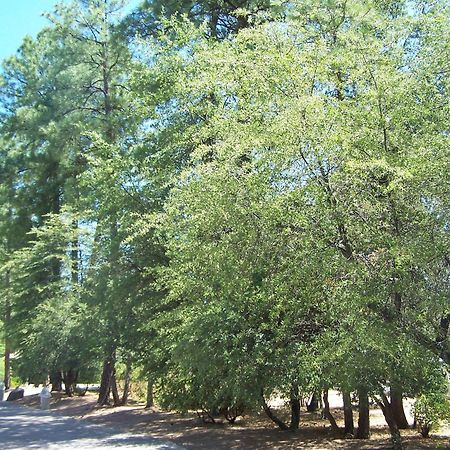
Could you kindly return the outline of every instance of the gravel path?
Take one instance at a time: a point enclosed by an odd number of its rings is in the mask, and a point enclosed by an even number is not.
[[[172,443],[142,435],[133,435],[125,433],[107,427],[87,423],[71,418],[64,417],[56,413],[31,409],[10,403],[0,402],[0,449],[5,450],[34,449],[64,450],[75,449],[79,450],[90,449],[115,449],[126,450],[130,449],[151,450],[183,450],[182,448]]]

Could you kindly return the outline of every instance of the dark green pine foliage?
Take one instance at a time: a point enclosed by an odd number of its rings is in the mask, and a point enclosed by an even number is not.
[[[271,16],[273,17],[284,10],[281,6],[275,7],[273,3],[268,0],[214,0],[200,1],[180,0],[160,1],[145,0],[142,5],[129,15],[123,25],[131,37],[137,32],[143,37],[154,35],[161,29],[161,21],[165,18],[169,18],[175,15],[179,16],[186,15],[190,20],[199,25],[206,21],[209,32],[212,37],[224,38],[256,23],[263,19],[267,20]]]

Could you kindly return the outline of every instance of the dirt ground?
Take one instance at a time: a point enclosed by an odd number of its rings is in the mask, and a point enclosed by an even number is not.
[[[124,407],[113,408],[96,406],[96,396],[91,394],[81,397],[68,398],[62,395],[54,394],[51,403],[51,409],[57,411],[61,414],[98,424],[110,425],[122,430],[164,438],[188,449],[227,450],[306,450],[375,450],[390,449],[389,436],[381,412],[376,409],[371,410],[371,438],[367,440],[344,439],[332,434],[327,421],[320,418],[320,414],[302,412],[300,429],[295,432],[278,430],[266,417],[263,413],[243,417],[233,425],[225,424],[205,424],[194,414],[185,415],[161,411],[156,408],[148,409],[137,403]],[[407,450],[437,449],[450,449],[450,426],[433,431],[431,438],[424,439],[414,430],[401,431]],[[39,401],[38,396],[29,396],[19,402],[31,407],[38,407]],[[331,410],[341,426],[343,423],[343,416],[339,407]]]

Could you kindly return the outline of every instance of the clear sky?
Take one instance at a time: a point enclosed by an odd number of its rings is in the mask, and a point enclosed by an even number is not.
[[[34,36],[46,25],[47,21],[41,14],[45,11],[51,11],[57,0],[0,0],[0,61],[9,56],[15,53],[20,46],[23,39],[26,35]],[[140,0],[130,0],[130,7],[140,4]]]

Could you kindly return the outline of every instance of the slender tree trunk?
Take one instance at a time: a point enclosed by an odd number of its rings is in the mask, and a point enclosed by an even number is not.
[[[78,241],[78,237],[74,235],[71,245],[71,278],[73,286],[77,286],[79,282],[79,266],[80,262],[79,257]],[[78,224],[77,220],[73,220],[72,224],[72,228],[76,234],[78,230]]]
[[[383,413],[383,414],[388,425],[391,436],[391,440],[394,450],[402,450],[404,449],[399,429],[394,417],[392,406],[386,396],[382,393],[382,401],[377,401],[378,404]]]
[[[270,408],[265,399],[263,389],[261,389],[261,393],[260,393],[262,404],[263,409],[266,414],[280,429],[284,430],[288,430],[289,428],[283,421],[276,416]]]
[[[11,358],[11,354],[9,346],[8,340],[6,337],[5,342],[4,364],[4,381],[5,389],[10,389],[11,385],[11,362],[10,364]]]
[[[68,372],[64,372],[64,379],[65,392],[67,396],[71,397],[73,396],[72,385],[72,384],[69,379],[70,377],[69,373]]]
[[[337,424],[335,419],[330,410],[330,408],[328,396],[328,389],[325,389],[323,393],[323,404],[324,402],[323,415],[324,417],[329,420],[333,432],[334,432],[338,433],[340,430],[339,426]]]
[[[11,352],[9,334],[9,330],[11,318],[11,306],[9,297],[10,277],[10,273],[11,272],[7,271],[5,277],[6,298],[5,300],[4,323],[4,346],[5,350],[4,355],[4,381],[5,389],[10,389],[11,381]]]
[[[58,181],[59,171],[60,170],[58,162],[54,162],[51,166],[49,177],[54,183],[54,189],[49,199],[50,203],[50,213],[57,214],[61,213],[61,187]],[[61,276],[61,262],[59,258],[55,257],[50,259],[51,281],[58,281]]]
[[[117,383],[115,374],[115,370],[114,369],[111,380],[111,391],[113,399],[113,402],[114,406],[120,406],[121,404],[121,400],[118,391]]]
[[[124,383],[124,388],[121,401],[121,405],[126,405],[128,401],[129,391],[130,391],[131,377],[131,366],[128,362],[126,369]]]
[[[217,10],[213,10],[211,13],[210,24],[211,36],[214,38],[218,37],[217,36],[217,31],[218,21],[219,19],[218,12]]]
[[[288,427],[292,430],[296,430],[299,428],[300,418],[300,407],[299,392],[298,387],[297,385],[293,385],[291,391],[290,399],[291,413],[291,420],[290,427]]]
[[[399,429],[409,429],[409,425],[406,416],[403,405],[403,399],[401,390],[393,387],[391,387],[390,392],[391,406],[393,415]]]
[[[148,378],[147,385],[147,389],[146,404],[145,408],[150,408],[154,406],[153,386],[153,381],[149,379]]]
[[[343,398],[344,416],[344,424],[345,422],[344,430],[344,434],[347,435],[354,435],[354,423],[352,406],[350,393],[348,391],[344,391],[342,394]]]
[[[358,429],[357,431],[356,438],[361,439],[368,439],[370,436],[370,431],[369,408],[369,402],[367,390],[363,388],[358,389],[359,405]]]

